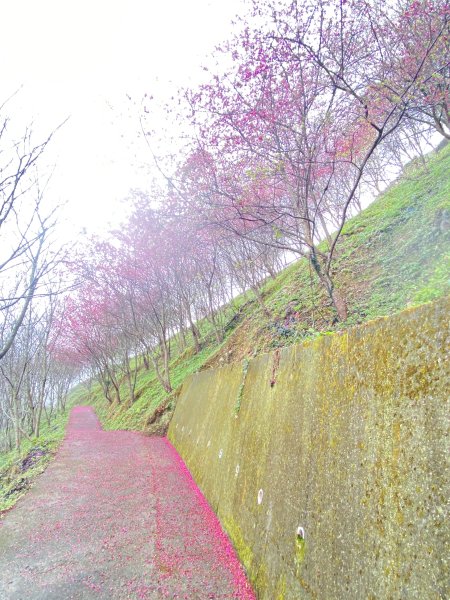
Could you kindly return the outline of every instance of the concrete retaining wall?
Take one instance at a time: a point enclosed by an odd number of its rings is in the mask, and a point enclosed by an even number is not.
[[[384,319],[374,321],[339,335],[328,336],[253,359],[250,363],[197,373],[185,382],[168,434],[230,536],[261,600],[311,599],[382,599],[428,600],[450,598],[448,563],[450,556],[445,504],[449,497],[448,468],[449,398],[448,349],[448,298]]]

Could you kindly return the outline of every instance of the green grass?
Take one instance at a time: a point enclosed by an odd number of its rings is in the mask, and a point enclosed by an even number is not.
[[[140,430],[158,407],[167,399],[167,394],[159,383],[153,370],[146,371],[142,366],[139,371],[135,394],[137,398],[132,405],[126,400],[120,404],[116,403],[110,405],[105,399],[99,385],[93,385],[90,395],[86,390],[78,389],[76,395],[71,393],[70,404],[90,404],[94,405],[99,418],[105,428],[111,430],[125,429]],[[199,353],[193,353],[191,348],[184,354],[187,358],[180,357],[175,354],[171,362],[170,371],[172,387],[176,390],[188,375],[200,369],[205,362],[218,348],[217,344],[210,340],[204,343]],[[211,337],[208,325],[203,323],[202,330],[204,335],[207,339]],[[127,398],[127,387],[123,381],[120,391],[123,398]]]
[[[347,223],[338,244],[334,268],[335,285],[345,293],[349,308],[349,318],[343,323],[336,321],[333,307],[311,270],[307,261],[302,259],[289,266],[275,279],[268,279],[263,290],[264,301],[271,315],[267,317],[249,293],[235,299],[232,306],[223,307],[221,315],[222,321],[229,324],[224,342],[220,345],[214,340],[210,324],[205,319],[198,324],[203,336],[202,350],[196,355],[191,348],[181,356],[177,355],[175,344],[171,366],[171,379],[174,388],[180,386],[187,375],[200,369],[245,360],[260,353],[346,328],[418,304],[439,298],[449,292],[450,182],[450,144],[437,153],[430,153],[426,167],[413,162],[406,168],[402,177],[364,211]],[[141,369],[138,374],[137,401],[132,406],[126,401],[110,406],[104,398],[99,387],[94,385],[90,396],[80,387],[72,397],[72,402],[93,404],[105,428],[146,430],[148,422],[158,407],[168,402],[167,395],[157,381],[154,372]],[[127,398],[126,386],[122,385],[122,397]],[[175,402],[175,397],[169,399],[169,406]],[[239,316],[231,320],[238,310]]]
[[[65,433],[69,411],[57,414],[51,419],[50,424],[43,420],[39,437],[23,440],[19,451],[15,450],[0,454],[0,517],[2,512],[10,509],[31,486],[37,476],[43,472],[56,453]]]
[[[322,335],[401,310],[406,307],[437,299],[449,292],[450,255],[449,251],[450,217],[450,145],[436,154],[431,154],[426,168],[410,165],[401,178],[363,212],[346,224],[339,244],[334,268],[336,285],[345,291],[349,306],[349,317],[345,323],[335,322],[333,308],[305,260],[300,260],[286,268],[276,279],[268,279],[263,290],[264,299],[271,315],[267,317],[249,293],[235,298],[232,305],[224,307],[219,316],[226,327],[224,340],[220,345],[215,341],[210,323],[205,319],[198,324],[204,338],[201,351],[194,354],[192,346],[180,355],[175,340],[172,345],[171,378],[173,387],[178,388],[189,374],[204,368],[245,360],[260,353]],[[167,405],[166,425],[176,401],[176,393],[168,397],[158,382],[153,371],[140,368],[136,391],[137,399],[132,405],[128,402],[126,384],[122,384],[123,403],[108,405],[98,385],[93,384],[89,393],[83,385],[76,386],[70,396],[70,406],[78,404],[93,404],[105,429],[149,430],[149,423],[157,408]],[[50,426],[44,422],[39,438],[24,441],[21,450],[0,454],[0,512],[10,508],[46,467],[63,437],[68,414],[56,416]]]
[[[425,168],[413,163],[406,168],[402,177],[364,211],[347,223],[338,244],[334,270],[335,284],[345,293],[349,308],[349,317],[345,323],[336,322],[333,308],[306,261],[302,259],[289,266],[274,279],[267,279],[263,289],[264,301],[271,314],[268,318],[250,293],[236,297],[230,305],[223,307],[218,317],[225,326],[225,338],[219,345],[215,340],[211,324],[205,318],[198,323],[202,336],[202,350],[195,354],[192,345],[179,354],[176,339],[172,343],[171,378],[173,389],[179,388],[188,375],[204,368],[215,367],[232,362],[242,362],[244,370],[249,358],[263,352],[334,332],[415,305],[434,300],[450,292],[450,251],[450,144],[437,153],[431,153]],[[110,405],[103,396],[100,386],[94,383],[89,390],[83,385],[79,385],[71,391],[68,407],[83,403],[93,405],[105,429],[125,429],[163,432],[167,425],[176,402],[177,393],[167,395],[158,382],[154,372],[141,367],[138,373],[136,400],[132,405],[127,399],[127,388],[124,381],[121,388],[123,403]],[[49,463],[63,439],[68,413],[54,416],[50,425],[43,421],[40,438],[24,441],[19,452],[0,453],[0,513],[12,507]],[[158,408],[162,427],[154,429],[150,424]],[[239,396],[235,402],[239,411]]]

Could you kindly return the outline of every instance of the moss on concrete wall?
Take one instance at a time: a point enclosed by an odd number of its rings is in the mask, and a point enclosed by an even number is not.
[[[251,360],[246,369],[239,365],[194,374],[185,383],[168,434],[228,532],[261,600],[315,599],[440,599],[450,597],[448,578],[449,538],[445,522],[445,503],[449,496],[448,469],[448,319],[449,299],[443,300],[375,321],[341,334],[325,337]]]

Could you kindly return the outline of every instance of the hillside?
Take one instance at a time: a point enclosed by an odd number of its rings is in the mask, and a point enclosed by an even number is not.
[[[171,373],[174,388],[180,386],[186,376],[193,372],[234,362],[280,347],[345,328],[398,311],[408,306],[424,303],[447,294],[450,286],[448,275],[450,271],[449,242],[450,228],[450,145],[430,155],[425,167],[417,161],[408,165],[400,179],[365,210],[347,223],[340,241],[334,266],[336,285],[346,291],[350,316],[345,323],[333,323],[333,311],[323,291],[311,273],[306,260],[300,260],[289,266],[274,279],[268,280],[263,289],[263,297],[271,316],[267,317],[251,295],[237,297],[234,302],[222,309],[221,317],[225,323],[225,341],[221,344],[216,343],[207,321],[198,324],[203,337],[202,350],[196,354],[191,347],[179,356],[174,343]],[[106,429],[134,429],[162,433],[169,422],[177,392],[168,397],[159,384],[153,371],[143,369],[139,372],[135,404],[130,406],[126,401],[110,407],[96,384],[88,393],[83,385],[72,393],[72,403],[92,403]]]
[[[271,316],[267,317],[250,294],[239,296],[217,316],[224,323],[225,337],[222,343],[218,344],[207,321],[199,323],[202,338],[202,349],[197,354],[191,346],[181,354],[177,353],[176,340],[172,344],[171,378],[174,389],[179,388],[187,375],[196,371],[240,361],[264,352],[336,331],[446,295],[450,288],[450,243],[450,144],[438,153],[431,153],[427,165],[410,164],[401,178],[365,210],[346,225],[338,247],[338,254],[334,268],[337,285],[346,291],[349,307],[349,317],[345,323],[333,323],[333,311],[322,289],[313,278],[305,260],[299,260],[265,283],[263,297]],[[124,402],[110,406],[104,398],[99,386],[93,382],[90,390],[83,384],[72,390],[69,405],[92,403],[105,429],[121,429],[142,430],[149,433],[165,433],[176,402],[177,392],[168,396],[157,381],[154,371],[142,369],[138,373],[135,404]],[[66,415],[62,415],[43,427],[40,438],[27,440],[20,451],[0,455],[0,511],[10,508],[30,486],[37,475],[44,470],[64,435]],[[127,397],[124,383],[123,398]]]

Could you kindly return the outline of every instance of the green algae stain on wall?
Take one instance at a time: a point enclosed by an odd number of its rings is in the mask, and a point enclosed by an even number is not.
[[[252,567],[253,556],[253,552],[250,547],[245,543],[239,526],[233,518],[234,517],[224,517],[223,522],[224,526],[239,556],[242,563],[247,571],[250,572]]]
[[[250,361],[246,369],[244,390],[242,364],[194,374],[185,382],[168,434],[232,539],[259,597],[264,600],[372,598],[432,600],[450,597],[447,556],[450,542],[445,522],[446,500],[450,494],[448,478],[449,389],[448,358],[448,298],[346,331],[282,350],[276,358],[276,384],[272,385],[275,355],[264,355]],[[301,540],[298,535],[299,527],[304,534]],[[239,396],[239,411],[234,410]]]
[[[304,539],[300,538],[297,535],[297,539],[295,541],[295,560],[297,567],[297,572],[304,560],[306,551],[306,543]]]

